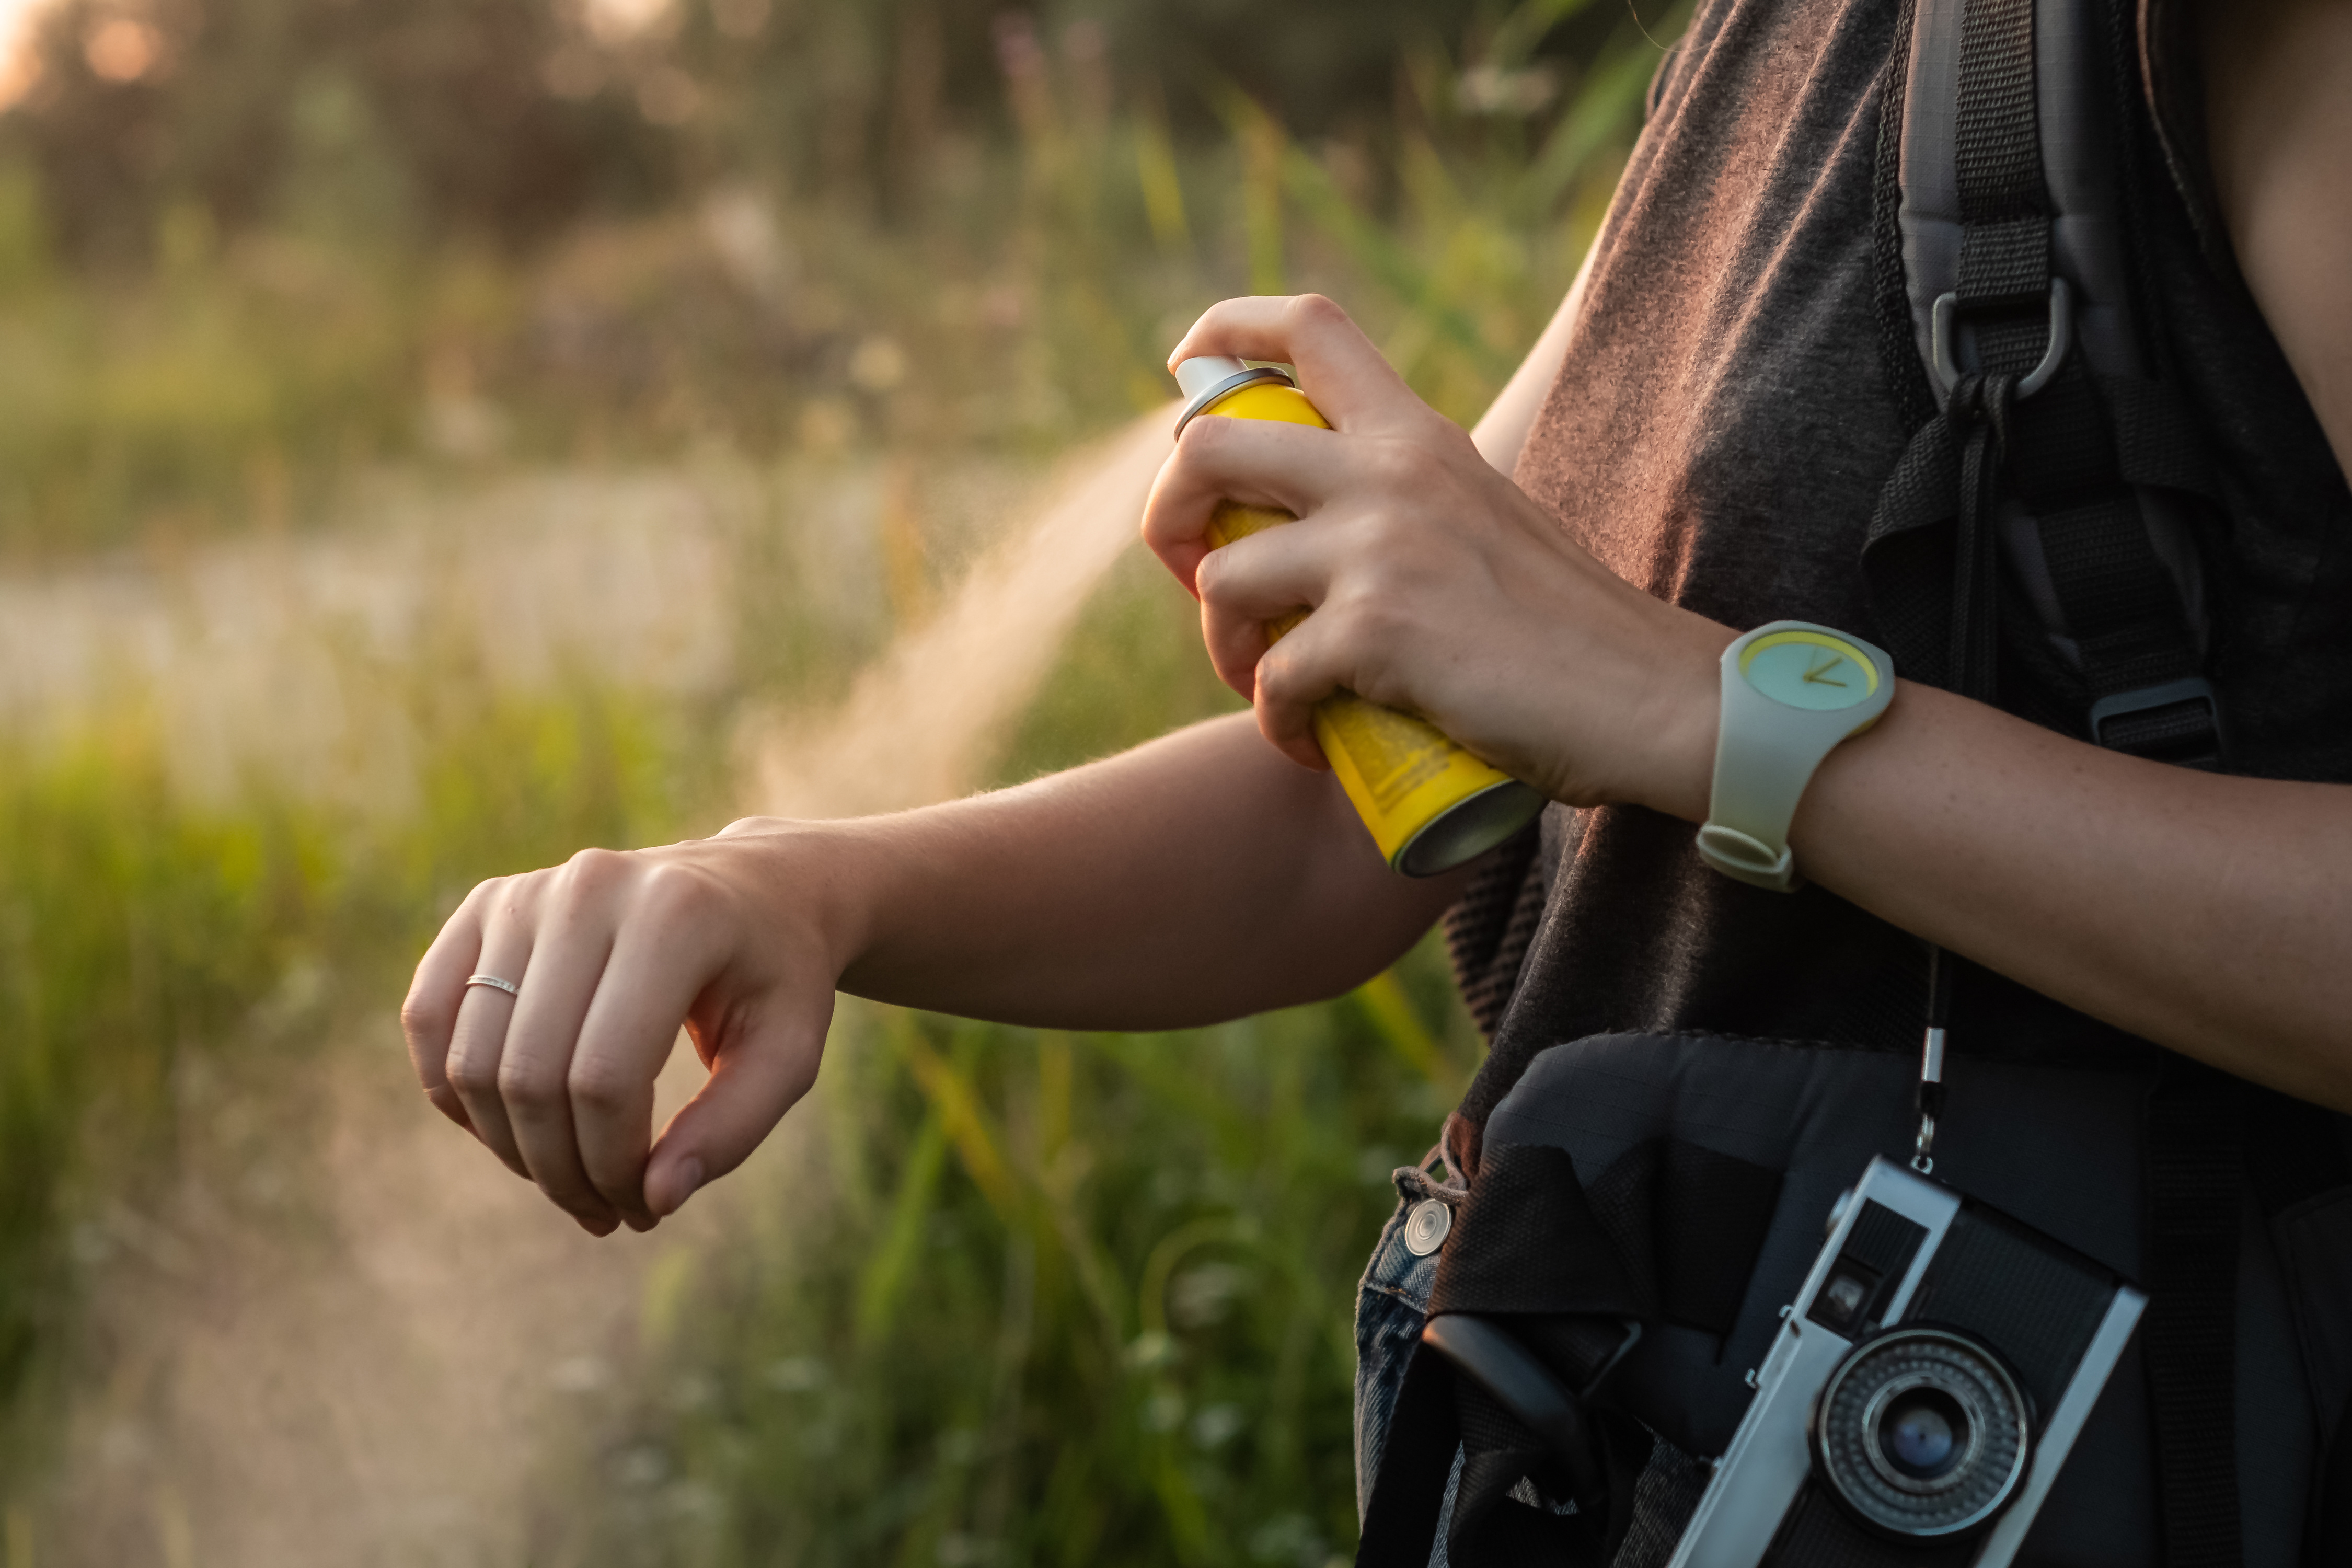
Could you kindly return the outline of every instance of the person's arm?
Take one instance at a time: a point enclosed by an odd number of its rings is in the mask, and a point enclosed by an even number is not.
[[[481,884],[452,916],[419,965],[402,1016],[412,1059],[429,1100],[593,1232],[649,1226],[744,1158],[814,1081],[836,987],[869,997],[999,1020],[1100,1028],[1159,1028],[1218,1020],[1343,992],[1394,961],[1457,895],[1467,872],[1416,882],[1390,873],[1333,780],[1285,762],[1240,717],[1205,723],[1109,760],[990,795],[893,816],[837,823],[739,822],[713,839],[634,852],[586,851],[562,867]],[[1495,464],[1508,471],[1562,357],[1582,278],[1477,433]],[[651,1137],[652,1088],[683,1019],[712,1076],[656,1140]],[[476,973],[530,983],[521,996],[465,984]]]
[[[2137,761],[2070,742],[1938,691],[1905,689],[1893,723],[1838,751],[1810,789],[1792,837],[1814,878],[1885,917],[2088,1012],[2239,1074],[2342,1110],[2352,1106],[2352,788],[2223,778]],[[2352,465],[2352,5],[2338,0],[2267,0],[2203,6],[2202,35],[2211,166],[2242,272],[2319,417],[2339,464]]]
[[[1632,804],[1700,821],[1710,792],[1720,655],[1733,631],[1631,588],[1564,537],[1548,513],[1493,472],[1471,441],[1413,398],[1334,305],[1312,299],[1231,301],[1210,313],[1177,351],[1293,361],[1334,431],[1206,418],[1191,425],[1146,513],[1146,533],[1171,569],[1204,596],[1204,629],[1221,675],[1255,701],[1262,732],[1305,763],[1316,760],[1307,712],[1338,687],[1423,714],[1473,750],[1571,805]],[[1790,839],[1808,878],[1900,926],[2094,1016],[2240,1075],[2336,1109],[2352,1109],[2352,787],[2209,775],[2110,752],[1939,690],[1905,683],[1885,720],[1831,755],[1809,789]],[[2212,59],[2211,130],[2226,216],[2244,272],[2340,456],[2352,447],[2352,10],[2309,0],[2213,15],[2232,38]],[[1284,506],[1304,521],[1206,553],[1200,534],[1215,496]],[[1315,612],[1269,650],[1262,624],[1302,605]]]
[[[2327,431],[2338,463],[2352,472],[2352,6],[2340,0],[2235,0],[2204,5],[2200,14],[2210,167],[2240,268]]]
[[[1148,1029],[1199,1024],[1340,993],[1396,959],[1459,891],[1460,876],[1412,882],[1390,872],[1333,781],[1283,761],[1238,717],[1198,725],[1113,759],[992,795],[892,816],[833,823],[739,822],[716,838],[635,852],[585,851],[562,867],[482,884],[452,917],[420,964],[403,1016],[414,1061],[430,1100],[593,1232],[649,1225],[742,1160],[814,1082],[836,990],[982,1017],[1073,1027]],[[650,1140],[653,1087],[683,1019],[711,1074],[656,1142]],[[520,982],[519,996],[465,984],[476,973]]]

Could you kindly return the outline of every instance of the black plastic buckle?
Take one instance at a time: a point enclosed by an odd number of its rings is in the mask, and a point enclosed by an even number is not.
[[[2045,387],[2064,361],[2073,341],[2071,291],[2064,279],[2052,278],[2048,296],[2048,330],[2044,351],[2037,366],[2018,383],[2013,396],[2020,401],[2031,397]],[[1931,365],[1942,396],[1948,401],[1962,373],[1954,348],[1955,319],[1960,303],[1957,290],[1945,292],[1934,301],[1931,310]]]
[[[2222,752],[2222,730],[2219,700],[2210,681],[2201,677],[2192,677],[2104,697],[2093,704],[2088,714],[2091,736],[2096,745],[2107,746],[2106,725],[2133,714],[2193,702],[2204,704],[2211,741],[2210,752],[2217,760]]]

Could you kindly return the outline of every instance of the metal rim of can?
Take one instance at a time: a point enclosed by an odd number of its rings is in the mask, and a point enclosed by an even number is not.
[[[1174,435],[1180,438],[1185,426],[1198,415],[1204,412],[1214,403],[1247,385],[1274,381],[1296,388],[1297,383],[1293,376],[1276,365],[1250,366],[1214,384],[1192,398],[1181,413],[1175,425]]]
[[[1452,1209],[1441,1199],[1428,1198],[1414,1205],[1408,1213],[1404,1238],[1407,1248],[1413,1256],[1425,1258],[1436,1252],[1451,1231]]]
[[[1539,792],[1517,779],[1505,778],[1465,795],[1433,815],[1399,847],[1389,862],[1392,870],[1408,877],[1423,878],[1444,874],[1487,852],[1522,830],[1539,815],[1549,802]],[[1445,834],[1462,832],[1466,825],[1472,827],[1473,837],[1460,843],[1447,844]],[[1501,815],[1490,822],[1480,821],[1471,814],[1494,813],[1499,808]],[[1433,845],[1441,845],[1435,864],[1426,860]]]

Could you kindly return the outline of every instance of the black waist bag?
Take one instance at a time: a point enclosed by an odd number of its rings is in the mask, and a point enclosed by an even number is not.
[[[1832,1205],[1874,1155],[1907,1159],[1916,1126],[1914,1061],[1889,1054],[1697,1036],[1606,1035],[1559,1045],[1539,1055],[1486,1121],[1478,1165],[1444,1242],[1428,1312],[1438,1334],[1450,1319],[1502,1327],[1572,1391],[1590,1460],[1575,1467],[1424,1343],[1415,1350],[1369,1498],[1360,1563],[1425,1568],[1440,1536],[1453,1568],[1525,1563],[1603,1565],[1619,1560],[1630,1531],[1651,1542],[1679,1531],[1675,1502],[1643,1492],[1656,1442],[1701,1458],[1722,1454],[1748,1406],[1748,1382],[1819,1249]],[[2197,1082],[2206,1115],[2236,1120],[2246,1146],[2232,1366],[2208,1369],[2235,1387],[2237,1479],[2248,1563],[2290,1568],[2322,1557],[2329,1448],[2352,1394],[2352,1195],[2339,1118],[2209,1075]],[[1953,1063],[1935,1176],[2046,1232],[2126,1278],[2147,1279],[2144,1142],[2165,1114],[2159,1074],[1967,1060]],[[2158,1461],[2140,1342],[2119,1366],[2035,1526],[2024,1561],[2092,1567],[2165,1562]]]

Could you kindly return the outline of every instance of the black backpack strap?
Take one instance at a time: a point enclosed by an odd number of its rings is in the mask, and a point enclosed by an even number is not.
[[[2268,1226],[2285,1282],[2317,1426],[2318,1448],[2305,1532],[2304,1563],[2314,1568],[2352,1563],[2352,1118],[2252,1085],[2240,1085],[2246,1172],[2260,1212]]]
[[[1520,1563],[1595,1568],[1611,1561],[1631,1524],[1634,1479],[1652,1449],[1649,1433],[1607,1402],[1604,1382],[1649,1323],[1674,1322],[1719,1335],[1729,1332],[1779,1198],[1780,1173],[1676,1139],[1654,1138],[1630,1147],[1587,1186],[1567,1151],[1539,1143],[1488,1146],[1445,1242],[1424,1331],[1408,1368],[1370,1499],[1357,1561],[1360,1568],[1426,1568],[1459,1453],[1461,1460],[1445,1552],[1454,1568],[1516,1568]]]
[[[1885,92],[1876,193],[1881,344],[1891,360],[1907,323],[1914,354],[1886,368],[1906,409],[1933,407],[1888,480],[1864,547],[1864,573],[1884,635],[1904,671],[2138,755],[2210,768],[2224,761],[2221,707],[2205,676],[2205,591],[2186,502],[2210,493],[2192,425],[2162,379],[2126,238],[2136,193],[2138,95],[2124,68],[2129,23],[2116,0],[1916,0]],[[2234,1432],[2235,1308],[2242,1173],[2232,1079],[2168,1055],[2147,1122],[2147,1355],[2168,1568],[2232,1568],[2242,1560]]]
[[[2125,244],[2137,137],[2116,133],[2137,101],[2116,79],[2126,19],[2105,0],[2044,1],[2038,28],[2035,0],[1916,0],[1885,86],[1875,198],[1881,357],[1916,437],[1885,490],[1864,552],[1864,574],[1883,632],[1906,675],[1958,689],[1998,679],[1984,693],[2043,721],[2134,753],[2210,767],[2222,758],[2220,705],[2203,674],[2205,586],[2189,509],[2210,490],[2193,427],[2141,340],[2138,278]],[[1954,668],[1955,552],[1966,561],[1989,530],[2017,605],[1997,643],[2019,657],[2011,678]],[[2000,397],[1952,400],[1969,373],[2013,379],[2017,416],[1993,438],[1999,483],[1981,521],[1959,515],[1970,437],[2008,413]]]
[[[2144,1273],[2150,1299],[2143,1331],[2155,1431],[2166,1568],[2231,1568],[2242,1562],[2242,1533],[2236,1471],[2236,1354],[2242,1171],[2239,1080],[2181,1056],[2166,1054],[2150,1100],[2147,1124],[2147,1237]]]

